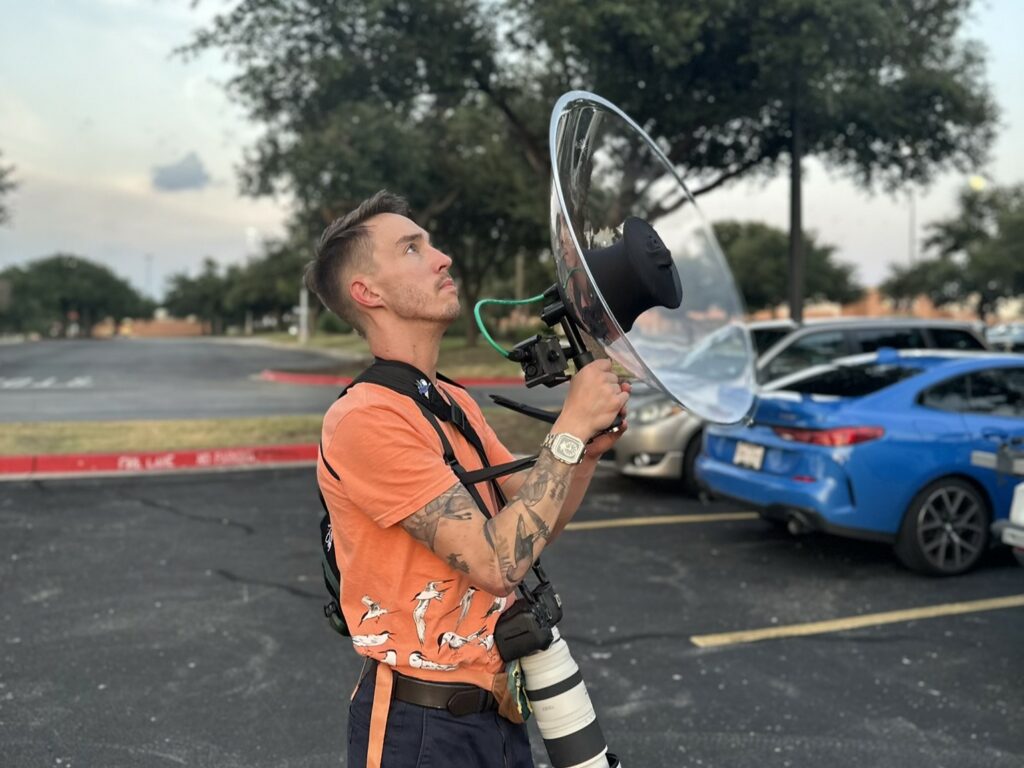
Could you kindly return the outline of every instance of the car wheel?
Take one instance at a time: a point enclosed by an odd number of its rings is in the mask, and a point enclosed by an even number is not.
[[[702,433],[699,432],[692,436],[687,444],[683,454],[681,475],[680,480],[684,494],[695,497],[701,492],[697,477],[696,468],[696,463],[702,449]]]
[[[934,575],[956,575],[968,571],[978,563],[988,545],[991,514],[987,501],[975,487],[963,480],[955,478],[943,478],[928,485],[915,496],[905,514],[897,539],[895,550],[899,559],[906,567],[919,572]]]

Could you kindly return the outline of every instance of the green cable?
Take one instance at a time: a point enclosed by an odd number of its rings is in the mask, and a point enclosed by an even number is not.
[[[474,316],[478,327],[485,340],[497,351],[507,359],[510,354],[494,340],[489,333],[482,319],[480,314],[482,307],[489,304],[508,305],[520,305],[537,302],[544,299],[544,293],[525,299],[483,299],[477,302],[474,308]]]

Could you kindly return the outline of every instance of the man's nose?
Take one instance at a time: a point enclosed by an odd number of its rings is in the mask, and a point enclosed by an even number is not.
[[[452,265],[453,261],[448,255],[438,249],[434,248],[435,256],[437,263],[437,271],[443,271],[448,269]]]

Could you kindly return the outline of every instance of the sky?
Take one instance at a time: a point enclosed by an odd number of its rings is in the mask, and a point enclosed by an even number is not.
[[[217,0],[141,0],[0,0],[0,149],[4,165],[14,164],[18,190],[6,199],[13,219],[0,229],[0,269],[57,252],[74,253],[105,264],[149,296],[161,297],[169,275],[185,271],[195,275],[205,255],[230,264],[259,254],[261,241],[281,235],[289,212],[287,199],[247,198],[238,193],[237,169],[260,131],[226,95],[222,86],[233,70],[214,53],[189,62],[171,54],[224,5]],[[811,159],[805,164],[804,223],[822,241],[836,245],[838,259],[854,264],[859,280],[871,286],[886,278],[891,264],[906,264],[911,256],[912,230],[917,251],[926,223],[955,214],[957,193],[967,182],[967,174],[950,173],[909,195],[868,194]],[[989,165],[974,172],[995,184],[1024,183],[1024,48],[1018,41],[1024,21],[1023,0],[979,0],[964,36],[988,50],[988,79],[1003,115]],[[734,217],[788,227],[788,184],[784,173],[772,181],[740,182],[700,197],[699,204],[711,221]]]

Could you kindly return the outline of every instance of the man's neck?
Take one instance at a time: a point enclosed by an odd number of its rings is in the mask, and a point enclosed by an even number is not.
[[[413,366],[426,375],[436,386],[437,365],[441,341],[445,329],[424,328],[421,326],[410,332],[371,335],[368,339],[371,353],[378,358],[402,362]]]

